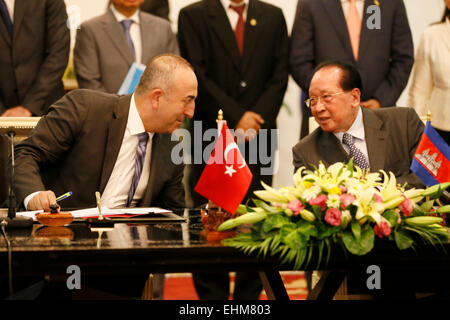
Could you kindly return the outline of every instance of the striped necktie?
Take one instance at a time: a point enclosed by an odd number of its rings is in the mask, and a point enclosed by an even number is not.
[[[139,134],[138,135],[139,142],[138,143],[135,160],[135,169],[132,181],[127,200],[126,205],[128,208],[131,204],[138,185],[143,168],[144,161],[146,154],[147,142],[149,137],[148,133],[144,132]]]

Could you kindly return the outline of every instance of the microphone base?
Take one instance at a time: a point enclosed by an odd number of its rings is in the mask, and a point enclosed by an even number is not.
[[[6,221],[6,229],[10,229],[27,228],[31,228],[33,225],[33,219],[28,217],[18,216],[11,218],[7,217],[2,220]]]

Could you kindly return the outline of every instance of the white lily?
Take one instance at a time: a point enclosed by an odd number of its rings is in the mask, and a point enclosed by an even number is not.
[[[400,190],[397,186],[397,184],[395,176],[392,172],[389,172],[389,178],[388,176],[384,170],[380,170],[382,173],[384,177],[383,183],[381,187],[381,191],[380,192],[382,196],[384,202],[388,202],[388,201],[401,195],[402,194],[402,190]]]
[[[360,220],[369,215],[377,224],[381,221],[381,214],[384,210],[383,204],[375,201],[373,197],[375,190],[371,188],[367,188],[369,189],[361,190],[357,196],[357,200],[353,203],[357,206],[357,211],[355,217],[358,220]]]

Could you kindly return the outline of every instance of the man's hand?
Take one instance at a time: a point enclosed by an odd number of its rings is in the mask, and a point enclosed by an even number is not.
[[[54,193],[55,192],[48,190],[50,191],[42,191],[37,194],[28,202],[27,209],[29,211],[42,210],[43,208],[44,212],[49,212],[51,211],[50,206],[52,204],[56,204],[56,197]],[[59,208],[58,211],[59,213]]]
[[[265,122],[264,120],[259,114],[252,111],[246,111],[241,118],[238,123],[235,129],[235,133],[238,130],[242,130],[244,134],[245,140],[248,141],[255,137],[258,132],[261,128],[261,125]]]
[[[4,117],[31,117],[32,115],[32,113],[27,109],[23,106],[18,106],[7,109],[1,116]]]
[[[374,99],[369,99],[369,100],[361,102],[360,101],[361,106],[362,106],[369,109],[380,108],[381,106],[378,100]]]

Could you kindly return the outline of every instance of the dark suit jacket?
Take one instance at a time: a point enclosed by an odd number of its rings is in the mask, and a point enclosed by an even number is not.
[[[370,170],[374,172],[379,170],[392,171],[397,178],[398,183],[408,182],[408,186],[425,187],[420,179],[410,171],[410,166],[424,129],[424,125],[413,108],[399,107],[378,109],[368,109],[362,108],[366,142],[370,165]],[[320,160],[326,167],[336,162],[346,162],[350,160],[349,156],[333,133],[325,132],[319,127],[309,135],[296,144],[293,148],[293,163],[296,171],[301,165],[313,170],[312,165],[318,166]]]
[[[67,15],[64,0],[15,0],[13,38],[12,40],[3,23],[0,24],[0,113],[14,106],[23,105],[35,115],[39,116],[47,112],[47,107],[64,95],[64,90],[62,79],[68,61],[70,46],[70,33],[67,27]]]
[[[217,128],[216,121],[219,109],[222,109],[229,128],[233,129],[246,111],[251,110],[261,115],[265,120],[264,129],[276,129],[276,119],[282,103],[288,80],[288,40],[286,24],[281,9],[257,0],[249,0],[244,37],[244,48],[242,57],[240,56],[235,36],[226,13],[219,0],[204,0],[185,7],[180,11],[178,25],[178,38],[181,53],[194,67],[199,83],[194,121],[202,121],[202,129]],[[246,159],[254,176],[248,194],[252,194],[252,190],[261,188],[260,179],[271,185],[272,175],[260,176],[259,164],[252,165],[246,152]],[[196,183],[205,164],[194,166],[192,183]],[[201,138],[194,135],[194,140]],[[203,148],[208,144],[204,142]]]
[[[313,69],[321,62],[331,59],[338,59],[355,65],[361,74],[363,86],[361,101],[376,97],[382,106],[394,106],[397,100],[407,83],[414,60],[414,53],[411,33],[403,0],[379,0],[381,16],[380,15],[381,29],[367,29],[367,20],[372,14],[366,13],[367,6],[373,5],[373,1],[369,0],[364,1],[364,13],[360,38],[359,57],[357,63],[354,59],[345,19],[340,0],[300,0],[298,4],[292,34],[290,54],[290,62],[291,72],[295,80],[304,91],[308,92],[309,84],[313,74]]]
[[[165,19],[169,20],[169,14],[170,12],[168,0],[143,0],[145,1],[141,4],[140,9],[145,12],[156,15]]]
[[[120,96],[81,89],[71,92],[51,106],[47,115],[41,119],[29,138],[16,146],[16,194],[18,203],[23,203],[23,199],[32,192],[52,189],[57,196],[71,190],[74,194],[63,202],[65,207],[95,207],[95,191],[103,192],[111,174],[119,152],[126,127],[130,103],[130,96]],[[151,164],[149,181],[140,206],[160,206],[166,208],[184,208],[183,165],[175,165],[170,161],[173,144],[169,134],[155,134],[153,138]]]
[[[216,121],[219,109],[223,110],[225,119],[230,128],[234,128],[246,110],[251,110],[260,114],[266,121],[265,128],[275,128],[277,116],[282,103],[288,80],[288,41],[286,24],[281,9],[257,0],[250,0],[245,28],[243,57],[240,57],[234,33],[224,10],[219,0],[204,0],[185,7],[180,11],[178,25],[178,37],[181,54],[194,66],[199,83],[198,95],[194,120],[203,120],[203,128],[217,128]],[[257,23],[252,27],[251,20]]]

